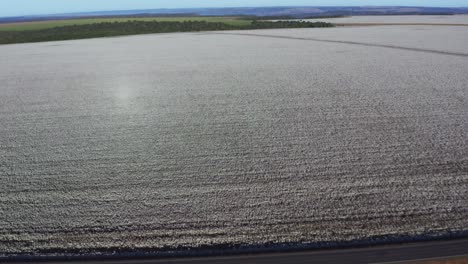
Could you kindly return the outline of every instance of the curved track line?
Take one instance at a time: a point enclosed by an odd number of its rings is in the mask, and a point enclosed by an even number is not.
[[[211,34],[230,35],[244,36],[259,37],[269,38],[286,39],[298,40],[311,41],[331,43],[344,44],[372,47],[388,48],[393,49],[412,51],[421,52],[436,54],[463,57],[468,57],[468,54],[464,53],[460,53],[444,51],[427,49],[407,47],[392,45],[380,44],[376,44],[360,42],[349,41],[331,40],[326,39],[294,37],[277,35],[260,34],[238,33],[230,33],[220,32],[218,33],[213,33]]]

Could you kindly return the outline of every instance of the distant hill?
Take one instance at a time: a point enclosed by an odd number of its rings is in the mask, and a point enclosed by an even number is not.
[[[443,15],[468,14],[468,8],[447,8],[425,7],[398,7],[400,6],[390,7],[365,6],[361,7],[250,7],[228,8],[200,8],[178,9],[155,9],[139,10],[107,11],[48,15],[12,17],[0,18],[0,23],[32,21],[58,19],[62,19],[86,17],[121,16],[161,16],[175,15],[222,16],[238,16],[242,15],[247,16],[270,17],[289,17],[294,18],[317,17],[371,15]]]

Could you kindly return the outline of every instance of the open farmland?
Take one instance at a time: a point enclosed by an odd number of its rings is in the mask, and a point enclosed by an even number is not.
[[[191,248],[201,249],[283,247],[323,247],[460,236],[468,233],[468,44],[466,27],[387,26],[319,29],[294,29],[165,34],[0,46],[0,255],[32,255],[120,253],[129,251],[179,253]]]

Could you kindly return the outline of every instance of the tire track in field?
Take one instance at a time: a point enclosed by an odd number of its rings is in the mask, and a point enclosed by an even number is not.
[[[259,34],[239,33],[234,33],[218,32],[213,34],[226,35],[243,36],[260,37],[267,38],[286,39],[297,40],[312,41],[330,43],[345,44],[372,47],[386,48],[393,49],[410,51],[430,53],[434,54],[455,56],[462,57],[468,57],[468,54],[464,53],[451,52],[447,51],[435,50],[419,48],[408,47],[392,45],[384,44],[379,44],[360,42],[351,41],[333,40],[326,39],[312,38],[294,37],[281,35]]]

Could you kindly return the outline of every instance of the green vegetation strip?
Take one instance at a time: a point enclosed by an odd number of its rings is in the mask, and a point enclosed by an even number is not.
[[[149,21],[133,20],[124,22],[103,22],[91,24],[75,25],[63,26],[51,28],[33,30],[15,31],[0,31],[0,44],[5,44],[35,42],[66,40],[92,38],[118,36],[127,35],[157,33],[184,32],[210,31],[219,30],[236,30],[259,29],[284,28],[305,28],[328,27],[333,27],[333,24],[321,22],[276,21],[278,22],[260,21],[246,21],[249,23],[232,23],[218,22],[196,21]]]
[[[217,22],[240,26],[241,25],[245,26],[251,23],[254,19],[247,17],[236,17],[204,16],[168,16],[166,17],[108,17],[88,18],[68,19],[56,20],[38,21],[14,23],[0,24],[0,31],[13,31],[34,30],[47,29],[56,27],[76,25],[83,25],[108,22],[110,23],[117,22],[139,21],[150,22],[173,22],[196,21]]]

